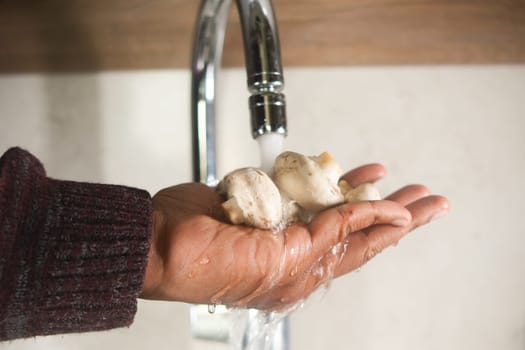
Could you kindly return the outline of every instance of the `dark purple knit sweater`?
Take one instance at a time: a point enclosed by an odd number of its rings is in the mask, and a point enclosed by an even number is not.
[[[101,330],[131,325],[136,311],[136,300],[141,290],[148,251],[151,226],[151,200],[148,193],[141,190],[119,186],[60,181],[48,178],[42,165],[34,156],[19,148],[11,148],[0,159],[0,341],[40,335]]]

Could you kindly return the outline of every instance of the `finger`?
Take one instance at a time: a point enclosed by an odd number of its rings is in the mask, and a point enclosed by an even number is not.
[[[386,197],[385,199],[397,202],[405,206],[421,198],[428,196],[430,192],[426,186],[420,185],[408,185],[393,193]]]
[[[383,250],[389,246],[397,244],[398,241],[411,231],[447,213],[449,209],[449,201],[443,196],[431,195],[420,199],[408,205],[407,208],[410,212],[412,216],[412,220],[409,225],[402,227],[395,227],[388,225],[377,225],[351,235],[348,238],[345,242],[350,247],[348,252],[342,257],[341,262],[337,267],[335,273],[335,277],[349,272],[359,267],[367,262]]]
[[[375,163],[361,166],[350,171],[343,175],[341,178],[348,182],[352,187],[356,187],[364,183],[372,183],[377,181],[382,178],[386,175],[386,170],[384,166],[380,164]]]
[[[395,244],[406,234],[420,226],[429,222],[434,218],[447,212],[449,207],[448,200],[442,196],[432,195],[420,199],[406,206],[412,215],[412,219],[409,225],[395,228],[384,225],[375,226],[365,230],[368,238],[368,245],[369,255],[372,257],[379,252],[391,245]]]
[[[368,245],[367,250],[364,254],[364,262],[368,261],[384,249],[389,246],[396,244],[403,236],[420,226],[429,222],[434,218],[447,212],[449,207],[448,200],[441,196],[434,195],[422,198],[410,204],[406,207],[410,212],[412,216],[412,220],[408,226],[395,228],[385,225],[381,225],[365,230],[368,238]]]
[[[408,227],[408,231],[412,231],[418,227],[438,218],[449,212],[450,204],[448,199],[442,196],[436,195],[426,197],[422,198],[410,204],[406,208],[412,213],[412,219],[411,223]]]
[[[313,255],[317,257],[321,256],[339,242],[340,242],[353,232],[361,230],[372,225],[381,224],[387,224],[395,226],[403,226],[408,224],[411,220],[411,214],[407,209],[398,203],[390,201],[381,200],[379,201],[364,201],[349,203],[326,210],[322,212],[310,223],[310,227]]]

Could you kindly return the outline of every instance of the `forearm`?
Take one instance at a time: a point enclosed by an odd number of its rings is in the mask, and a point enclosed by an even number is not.
[[[47,177],[43,168],[37,159],[21,149],[11,149],[0,159],[0,286],[0,340],[4,340],[39,335],[107,329],[130,325],[136,311],[136,298],[141,292],[149,246],[151,227],[151,203],[149,194],[141,190],[126,187],[53,180]]]

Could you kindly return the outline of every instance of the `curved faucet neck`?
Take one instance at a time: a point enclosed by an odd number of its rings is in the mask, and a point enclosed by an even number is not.
[[[271,0],[236,0],[242,28],[247,76],[248,91],[250,92],[249,105],[251,120],[252,136],[255,138],[266,133],[274,132],[286,135],[285,97],[281,92],[284,86],[278,31]],[[215,185],[217,181],[215,135],[215,103],[216,79],[221,60],[225,32],[231,0],[202,0],[194,40],[192,64],[192,81],[191,96],[193,143],[193,175],[194,181],[204,182],[210,185]]]

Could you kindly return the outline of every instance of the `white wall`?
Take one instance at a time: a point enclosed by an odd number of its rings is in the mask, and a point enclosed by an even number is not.
[[[522,217],[524,211],[525,139],[525,65],[513,66],[480,66],[312,68],[290,69],[285,72],[289,122],[289,135],[285,147],[312,155],[328,149],[347,169],[366,162],[382,162],[389,168],[389,176],[379,185],[384,194],[408,183],[426,183],[432,190],[450,197],[452,207],[450,215],[418,231],[379,256],[359,271],[334,282],[323,299],[312,302],[291,317],[292,349],[429,350],[434,349],[523,350],[525,346],[525,227]],[[136,71],[78,75],[0,75],[0,154],[10,146],[21,145],[36,154],[46,166],[50,175],[58,178],[123,184],[145,188],[153,193],[162,187],[190,180],[189,74],[183,71]],[[189,334],[188,306],[184,304],[140,301],[137,319],[131,328],[91,334],[43,337],[0,344],[0,349],[115,349],[198,349]],[[222,175],[232,168],[259,163],[257,146],[250,138],[244,74],[241,70],[229,70],[221,73],[219,95],[219,170]]]

